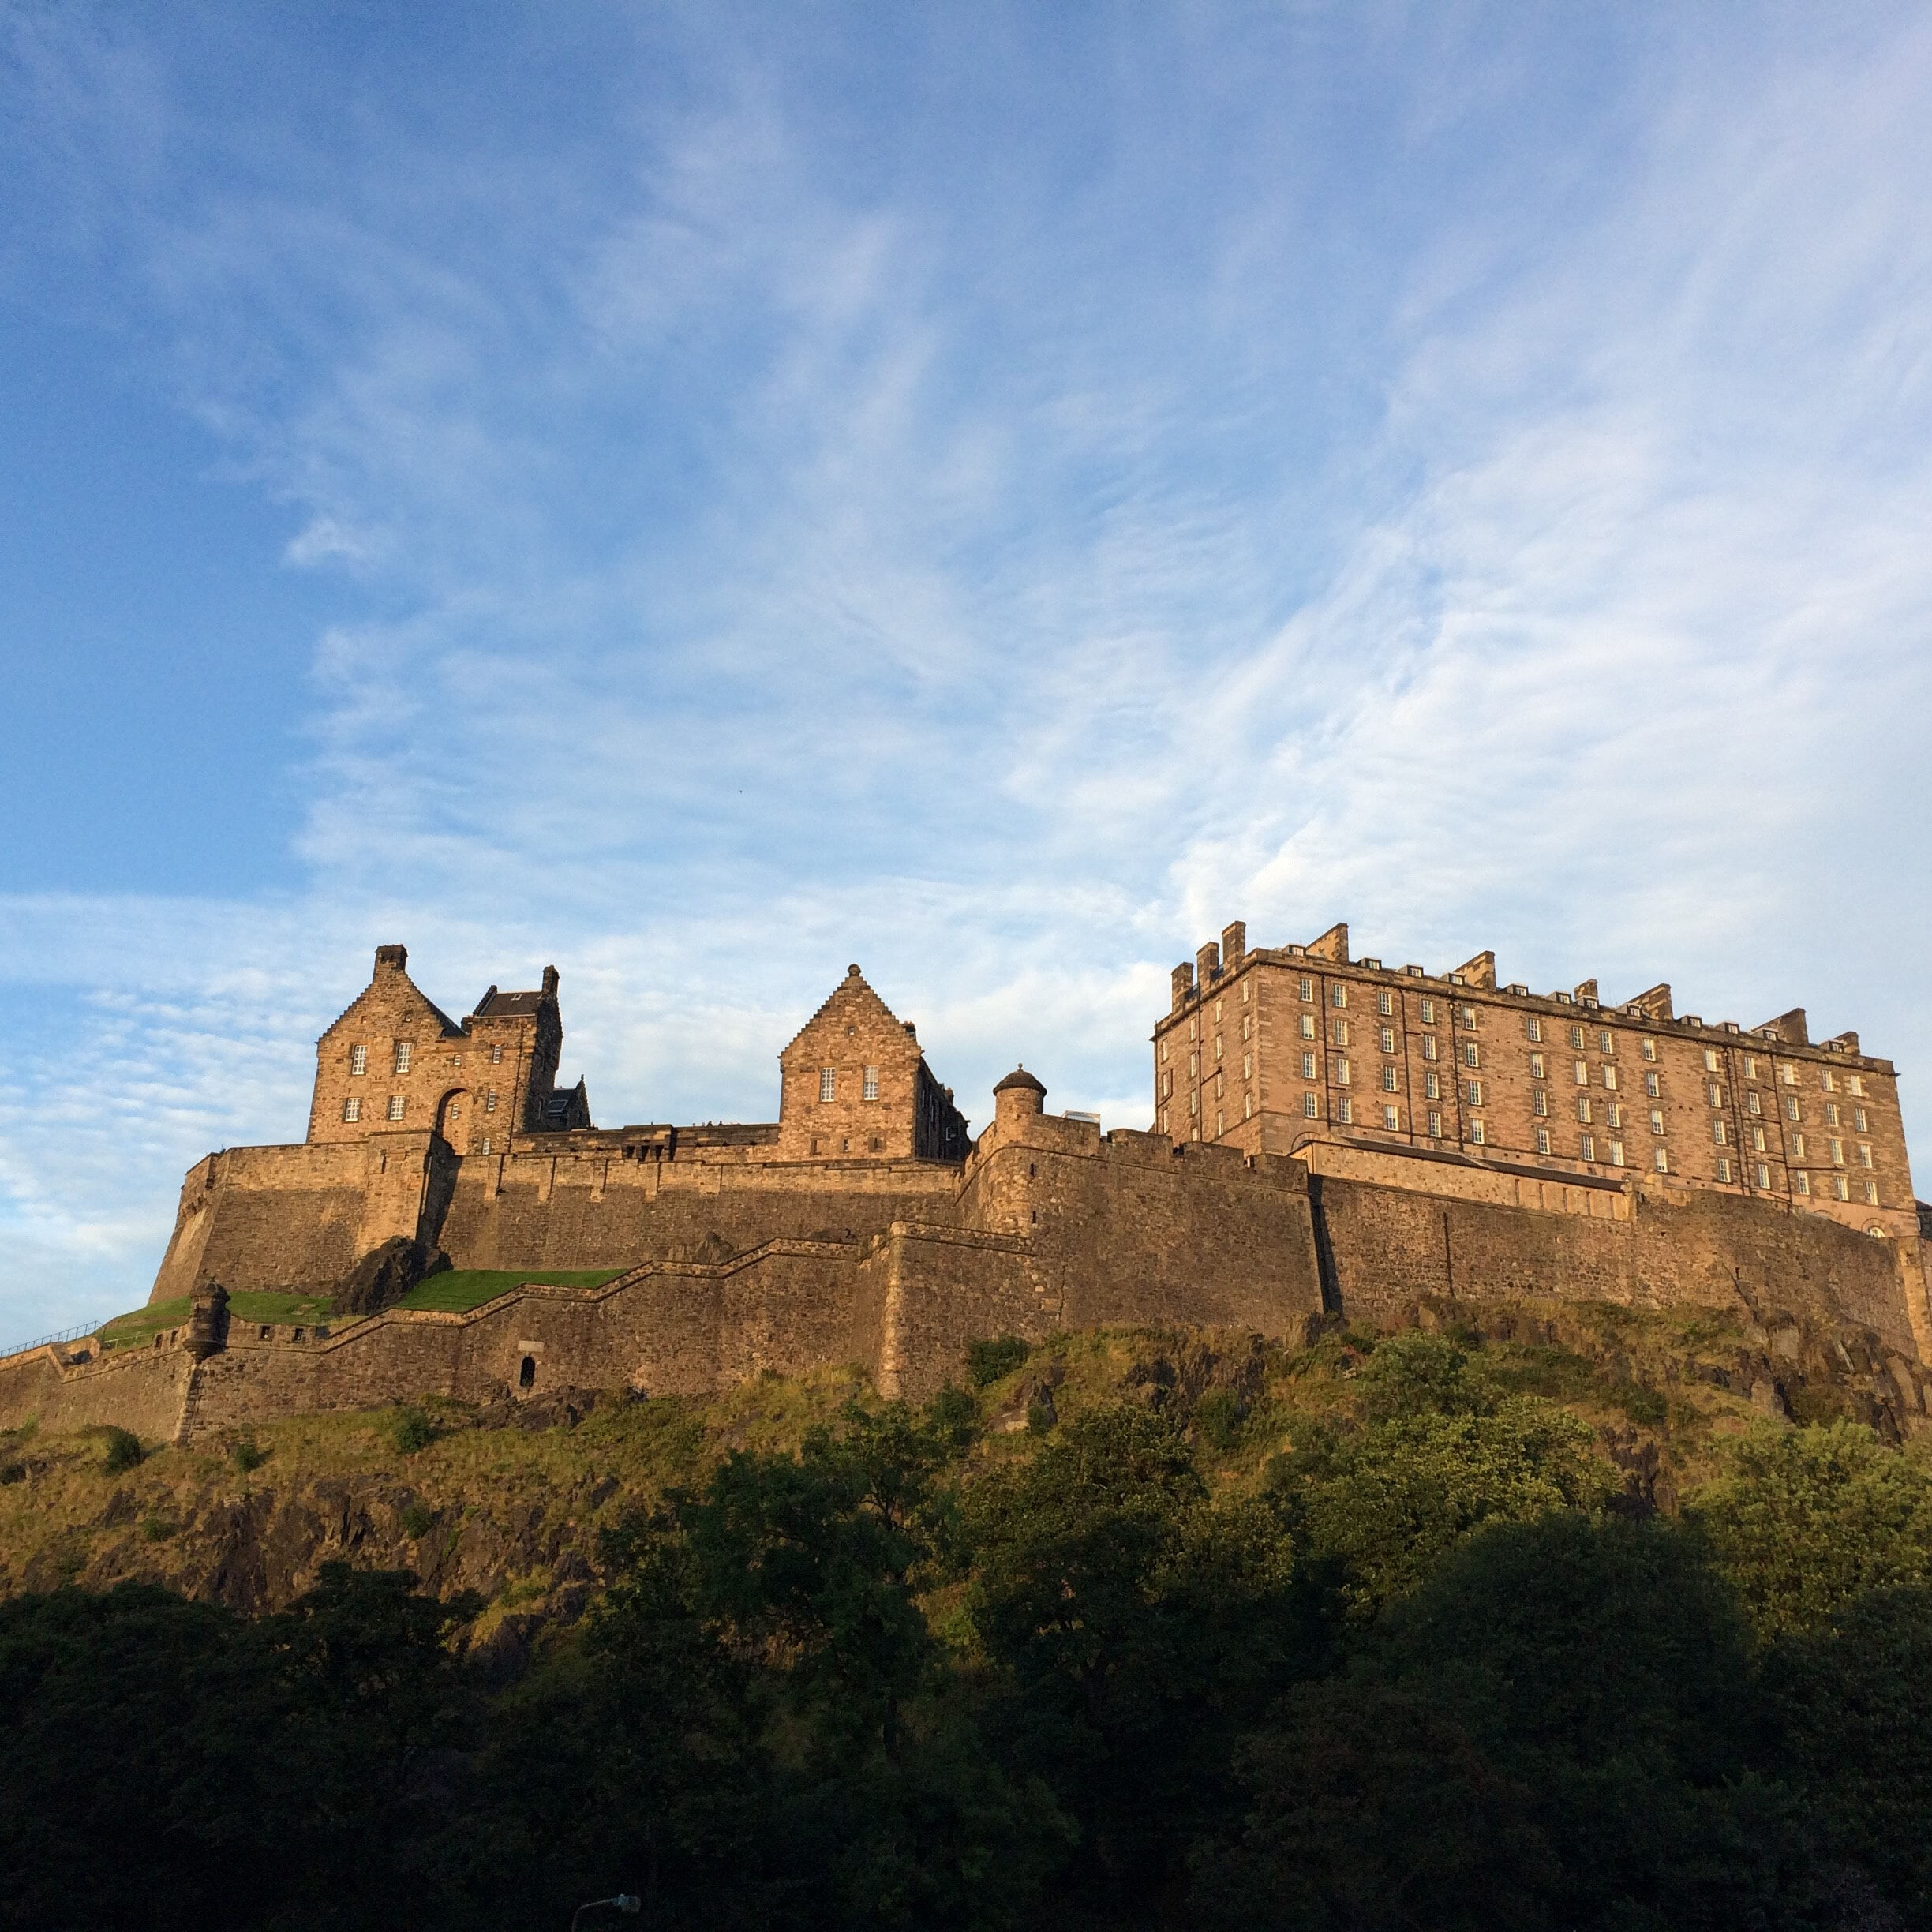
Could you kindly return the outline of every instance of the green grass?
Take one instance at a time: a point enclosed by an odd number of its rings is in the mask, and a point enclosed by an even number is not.
[[[242,1323],[309,1324],[328,1321],[329,1297],[260,1291],[244,1291],[230,1296],[229,1311],[231,1320]],[[112,1319],[99,1331],[102,1346],[107,1350],[150,1345],[155,1335],[188,1323],[190,1300],[184,1297],[144,1306]]]
[[[597,1287],[627,1271],[620,1268],[584,1271],[537,1269],[518,1270],[451,1270],[429,1277],[398,1305],[405,1309],[466,1312],[527,1282],[571,1287]]]

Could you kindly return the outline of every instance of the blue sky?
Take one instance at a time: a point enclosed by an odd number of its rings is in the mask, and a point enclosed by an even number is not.
[[[1146,1123],[1145,1040],[1173,963],[1237,916],[1266,944],[1351,921],[1358,950],[1443,969],[1493,945],[1504,977],[1623,996],[1668,977],[1683,1009],[1754,1024],[1796,1002],[1898,1061],[1919,1144],[1932,1144],[1925,839],[1932,826],[1932,17],[1910,6],[874,6],[0,5],[0,1342],[113,1311],[145,1296],[185,1168],[209,1148],[298,1137],[317,1035],[393,939],[444,1005],[562,968],[568,1079],[586,1072],[599,1121],[770,1117],[778,1047],[856,959],[977,1119],[1016,1058],[1110,1123]]]

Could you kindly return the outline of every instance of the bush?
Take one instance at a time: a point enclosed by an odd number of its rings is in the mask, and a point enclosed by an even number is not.
[[[107,1446],[102,1467],[108,1474],[118,1474],[137,1468],[144,1459],[144,1451],[138,1436],[126,1428],[109,1425],[103,1432]]]
[[[969,1444],[975,1432],[979,1417],[978,1404],[972,1393],[948,1383],[933,1398],[927,1410],[932,1425],[956,1448],[963,1449]]]
[[[391,1425],[391,1437],[396,1450],[403,1455],[413,1455],[430,1445],[436,1438],[437,1432],[428,1416],[421,1410],[413,1406],[405,1406],[399,1410]]]
[[[406,1533],[414,1540],[420,1540],[429,1530],[436,1520],[436,1511],[420,1500],[414,1500],[402,1511],[400,1520]]]
[[[1196,1405],[1193,1417],[1194,1426],[1200,1439],[1218,1451],[1226,1452],[1237,1444],[1245,1417],[1245,1404],[1232,1390],[1215,1387],[1206,1391]]]
[[[1009,1335],[995,1339],[979,1340],[971,1344],[968,1350],[969,1374],[974,1386],[985,1387],[1024,1365],[1031,1350],[1028,1344],[1021,1338]]]
[[[232,1458],[238,1470],[245,1475],[258,1468],[268,1459],[268,1453],[251,1439],[243,1439],[234,1445],[231,1452]]]

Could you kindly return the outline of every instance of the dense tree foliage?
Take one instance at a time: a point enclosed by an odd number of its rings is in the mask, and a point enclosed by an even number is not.
[[[24,1597],[0,1605],[0,1924],[50,1928],[561,1927],[584,1899],[635,1892],[646,1926],[792,1928],[1106,1926],[1515,1929],[1844,1928],[1932,1924],[1932,1485],[1919,1462],[1848,1425],[1750,1435],[1679,1521],[1635,1513],[1585,1426],[1556,1405],[1511,1391],[1449,1341],[1414,1335],[1377,1346],[1325,1423],[1302,1425],[1260,1481],[1229,1482],[1197,1445],[1238,1440],[1245,1410],[1225,1391],[1082,1408],[975,1455],[975,1398],[954,1390],[924,1410],[855,1407],[792,1454],[737,1454],[608,1536],[595,1607],[513,1676],[465,1645],[478,1603],[430,1600],[407,1574],[331,1569],[288,1611],[253,1620],[145,1586]]]

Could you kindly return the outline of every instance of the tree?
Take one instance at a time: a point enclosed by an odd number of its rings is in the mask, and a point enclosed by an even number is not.
[[[1840,1421],[1827,1427],[1761,1426],[1735,1445],[1726,1473],[1696,1493],[1686,1513],[1707,1538],[1720,1565],[1741,1593],[1758,1634],[1765,1638],[1826,1628],[1866,1591],[1932,1582],[1932,1475],[1921,1462],[1885,1447],[1864,1425]]]

